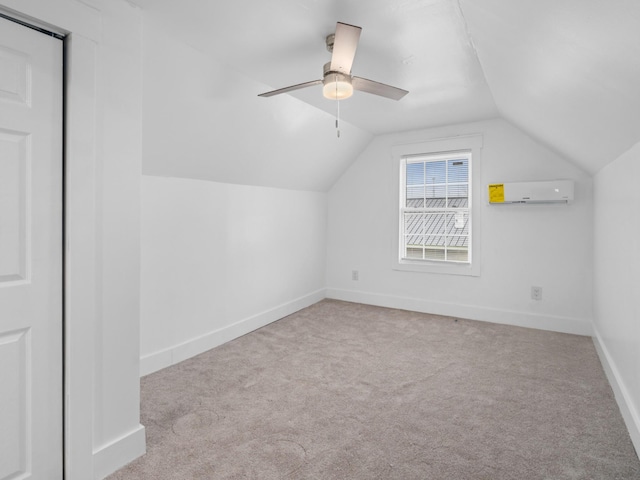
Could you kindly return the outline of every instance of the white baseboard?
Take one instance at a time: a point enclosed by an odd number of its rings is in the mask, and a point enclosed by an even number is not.
[[[325,290],[321,289],[304,296],[242,320],[161,351],[155,352],[142,357],[140,361],[140,374],[143,376],[173,365],[225,343],[316,303],[325,298]]]
[[[139,424],[136,429],[104,446],[101,447],[93,452],[93,468],[95,480],[100,480],[126,465],[132,461],[146,453],[146,448],[145,427]]]
[[[633,403],[632,398],[624,382],[614,361],[600,335],[597,329],[594,328],[593,340],[602,365],[614,393],[618,405],[636,451],[640,455],[640,416]]]
[[[404,297],[357,291],[327,288],[327,298],[391,308],[456,317],[502,324],[588,336],[592,336],[592,325],[589,319],[545,315],[527,312],[513,311],[476,306]]]

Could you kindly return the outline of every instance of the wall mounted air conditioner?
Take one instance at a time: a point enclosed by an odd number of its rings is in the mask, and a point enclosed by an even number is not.
[[[555,180],[553,181],[517,182],[488,184],[489,204],[536,203],[567,203],[573,201],[574,197],[574,180]]]

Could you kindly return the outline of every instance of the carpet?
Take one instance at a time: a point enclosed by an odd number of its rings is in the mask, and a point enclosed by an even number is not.
[[[640,464],[590,337],[586,337],[329,300],[325,300],[206,353],[141,379],[141,421],[147,431],[147,454],[107,478],[111,480],[148,479],[351,479],[477,479],[481,480],[524,479],[640,479]]]

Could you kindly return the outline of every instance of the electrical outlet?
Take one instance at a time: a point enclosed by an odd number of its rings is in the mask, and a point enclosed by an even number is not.
[[[542,300],[542,287],[535,286],[531,286],[531,298],[534,300],[538,301]]]
[[[359,279],[359,272],[357,270],[353,270],[352,273],[352,280],[354,281],[358,281]]]

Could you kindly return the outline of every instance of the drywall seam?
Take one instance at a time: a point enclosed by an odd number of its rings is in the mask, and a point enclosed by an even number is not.
[[[640,415],[634,406],[629,393],[614,361],[605,345],[599,332],[594,325],[593,341],[600,359],[601,363],[614,393],[614,395],[629,433],[636,452],[640,452]]]
[[[500,309],[485,307],[442,302],[374,293],[328,288],[327,293],[327,298],[418,312],[435,314],[516,326],[573,334],[591,336],[593,331],[590,319],[583,319]]]
[[[173,365],[230,341],[320,301],[326,297],[325,289],[321,289],[252,316],[233,323],[222,328],[204,334],[166,349],[143,356],[140,362],[140,375],[143,376]]]

